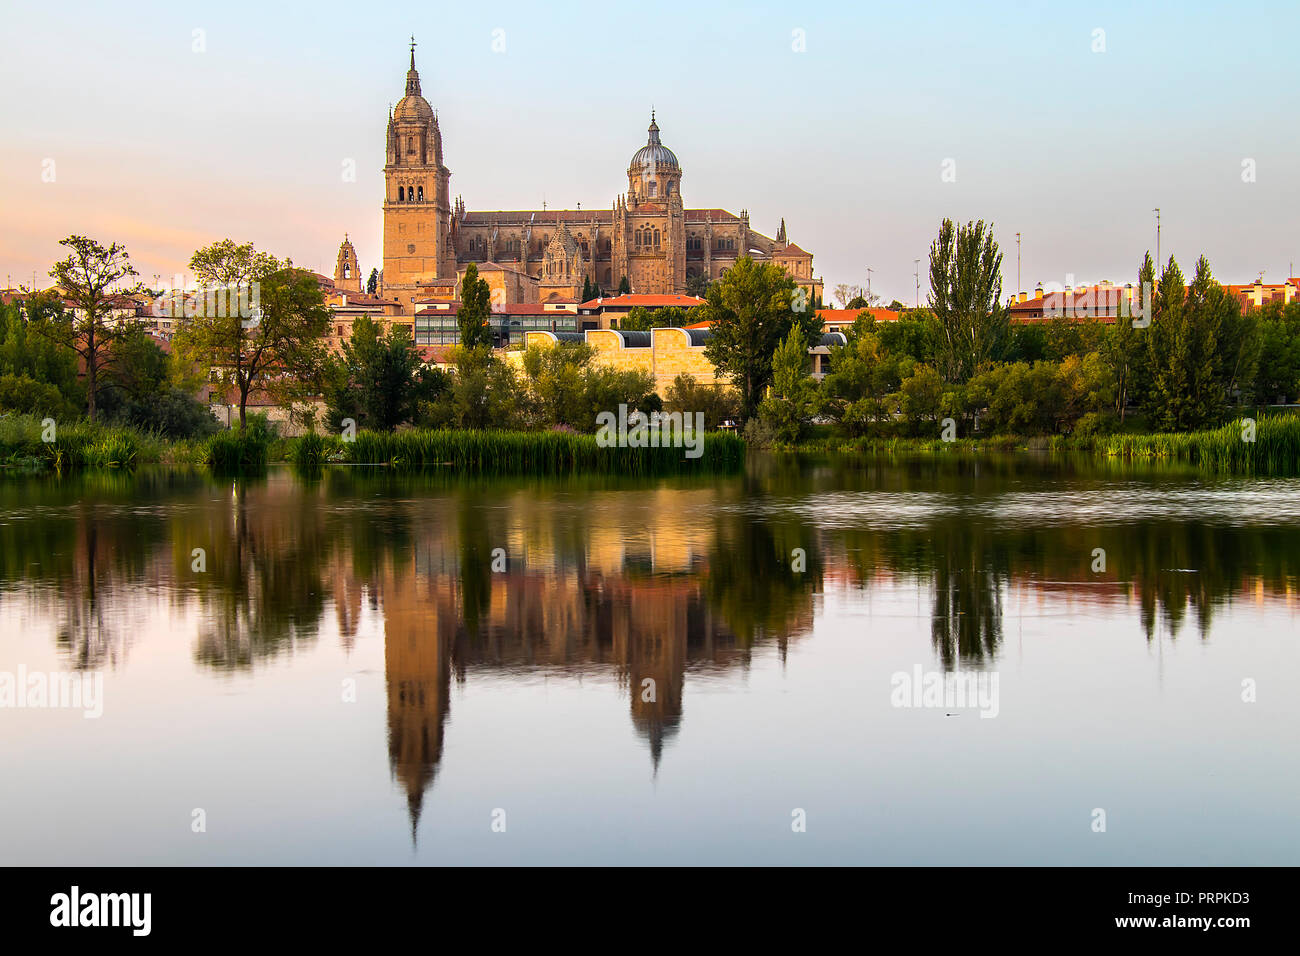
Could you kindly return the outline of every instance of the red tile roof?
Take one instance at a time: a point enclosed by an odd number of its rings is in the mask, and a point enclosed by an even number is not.
[[[446,364],[450,362],[454,346],[442,345],[438,346],[418,346],[417,350],[422,361],[426,364]]]
[[[897,311],[883,308],[872,308],[868,309],[823,309],[817,310],[817,315],[827,324],[852,324],[864,312],[869,312],[878,321],[894,321],[898,319],[901,313]]]
[[[705,300],[693,296],[674,294],[625,294],[619,296],[590,300],[581,304],[580,309],[620,309],[638,306],[651,309],[670,307],[689,308],[702,304]]]
[[[811,254],[807,252],[800,247],[793,243],[789,243],[783,248],[774,250],[772,254],[774,258],[779,257],[811,257]]]
[[[574,314],[567,310],[551,308],[546,307],[556,304],[554,302],[540,303],[514,304],[492,307],[493,314],[515,315],[570,316]]]

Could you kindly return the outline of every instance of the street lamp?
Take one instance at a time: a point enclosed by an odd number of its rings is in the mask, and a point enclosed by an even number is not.
[[[1017,246],[1017,284],[1016,293],[1018,298],[1019,293],[1022,289],[1021,280],[1021,232],[1015,234]]]
[[[1156,217],[1157,235],[1157,246],[1156,267],[1158,271],[1161,267],[1160,240],[1161,242],[1160,207],[1153,208]]]

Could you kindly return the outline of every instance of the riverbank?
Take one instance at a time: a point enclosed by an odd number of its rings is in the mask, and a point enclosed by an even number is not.
[[[1008,453],[1021,451],[1084,452],[1103,458],[1143,461],[1169,461],[1194,465],[1209,471],[1251,473],[1295,473],[1300,470],[1300,416],[1286,415],[1233,421],[1214,429],[1183,433],[1140,433],[1078,437],[1066,435],[1034,436],[1000,435],[944,441],[938,438],[846,438],[826,435],[783,450],[801,453],[830,453],[875,455]]]
[[[127,427],[76,422],[56,425],[52,433],[33,415],[0,415],[0,468],[11,471],[56,473],[87,468],[130,468],[143,465],[204,466],[221,473],[261,470],[271,463],[288,463],[307,470],[333,465],[376,466],[413,470],[435,468],[480,475],[600,473],[642,475],[737,471],[744,466],[747,444],[734,433],[706,433],[697,457],[688,457],[685,448],[600,447],[594,435],[559,430],[543,431],[404,430],[392,433],[358,432],[353,439],[314,433],[283,439],[257,421],[244,430],[222,431],[207,439],[173,440]],[[781,453],[866,455],[870,456],[1076,452],[1108,459],[1179,462],[1213,472],[1294,474],[1300,471],[1300,416],[1276,416],[1232,422],[1215,429],[1185,433],[1143,433],[1087,437],[998,435],[945,441],[937,438],[848,438],[830,434],[774,451]]]
[[[468,474],[522,474],[557,475],[581,472],[641,475],[736,471],[744,466],[745,442],[733,433],[708,433],[690,447],[602,447],[594,435],[559,430],[539,431],[406,430],[392,433],[358,431],[352,439],[314,433],[282,439],[258,420],[247,428],[222,431],[206,439],[174,440],[123,426],[76,422],[52,425],[31,415],[0,415],[0,466],[9,471],[58,473],[89,468],[131,468],[144,465],[203,466],[222,473],[263,470],[268,464],[286,462],[307,470],[335,464],[413,469],[444,468]]]

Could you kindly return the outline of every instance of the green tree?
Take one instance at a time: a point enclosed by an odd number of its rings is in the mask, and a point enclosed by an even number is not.
[[[492,331],[489,325],[490,315],[490,288],[486,280],[479,279],[477,268],[473,262],[467,266],[462,282],[461,303],[457,316],[457,321],[460,331],[460,343],[464,348],[472,350],[481,347],[492,347]]]
[[[794,325],[774,353],[772,359],[772,380],[769,392],[759,406],[759,417],[771,430],[777,441],[786,444],[796,444],[805,434],[815,409],[816,387],[809,375],[809,363],[808,346],[801,327]]]
[[[287,405],[319,388],[325,361],[324,339],[331,317],[313,273],[280,264],[273,256],[256,252],[250,242],[238,245],[228,239],[196,251],[190,266],[203,284],[248,288],[250,310],[239,306],[231,299],[197,303],[194,312],[172,341],[182,359],[212,370],[215,379],[233,386],[237,393],[241,429],[247,424],[246,409],[250,393],[255,387]],[[251,310],[251,318],[240,314]]]
[[[846,346],[833,346],[830,351],[830,371],[820,384],[819,411],[841,425],[848,434],[858,436],[866,434],[876,425],[890,420],[890,396],[900,388],[902,379],[910,375],[915,361],[908,355],[891,352],[883,346],[882,333],[887,327],[885,323],[867,323],[862,316],[857,322]]]
[[[1191,286],[1185,286],[1182,273],[1173,257],[1169,259],[1154,297],[1151,326],[1147,331],[1147,357],[1150,379],[1146,408],[1153,426],[1162,430],[1179,431],[1195,429],[1217,421],[1221,416],[1224,403],[1227,374],[1219,343],[1225,320],[1236,305],[1213,278],[1207,260],[1201,256]]]
[[[1152,302],[1147,300],[1154,295],[1154,265],[1149,250],[1139,270],[1137,288],[1140,299],[1134,308],[1122,307],[1119,312],[1129,312],[1129,315],[1119,314],[1101,341],[1099,350],[1111,372],[1115,411],[1122,423],[1125,419],[1127,407],[1131,399],[1143,393],[1146,381],[1145,366],[1147,330],[1133,324],[1138,315],[1152,308]]]
[[[1257,318],[1260,338],[1260,356],[1256,378],[1255,393],[1259,401],[1267,403],[1284,403],[1300,394],[1300,300],[1294,300],[1284,306],[1277,302],[1260,310]]]
[[[937,422],[943,398],[943,382],[937,371],[931,366],[921,364],[914,366],[911,374],[901,381],[900,390],[895,399],[913,434],[919,434],[926,423]]]
[[[697,298],[705,298],[711,282],[707,275],[697,274],[686,277],[686,293]]]
[[[586,394],[586,376],[595,354],[591,346],[578,342],[562,342],[550,346],[538,345],[529,346],[525,351],[522,364],[536,422],[545,426],[565,425],[586,430],[594,429],[594,412],[589,416],[590,408]]]
[[[1031,362],[1047,359],[1048,343],[1047,331],[1042,322],[1031,322],[1033,323],[1009,324],[1007,345],[1003,352],[1002,359],[1006,362]]]
[[[936,358],[943,378],[949,382],[964,383],[997,355],[1004,342],[1009,321],[1008,311],[1001,301],[1001,255],[990,226],[981,221],[960,226],[945,218],[930,251],[930,305],[937,321]]]
[[[366,290],[368,294],[373,295],[377,294],[379,282],[379,272],[377,268],[373,267],[366,283]]]
[[[630,294],[631,290],[628,278],[625,274],[621,279],[617,290],[619,295]]]
[[[354,320],[349,340],[343,344],[343,356],[330,361],[329,386],[326,397],[329,422],[336,428],[344,417],[352,417],[360,425],[373,430],[390,431],[415,416],[416,373],[421,363],[406,326],[394,322],[381,334],[380,328],[369,316],[363,315]]]
[[[664,408],[669,412],[688,414],[700,413],[704,415],[705,428],[709,430],[717,429],[724,421],[734,421],[739,413],[736,391],[724,385],[702,385],[691,375],[683,373],[676,376],[664,394]]]
[[[15,376],[51,386],[61,395],[61,401],[49,407],[49,413],[58,416],[76,415],[85,405],[85,390],[78,380],[76,351],[59,343],[59,331],[47,327],[65,321],[61,304],[54,296],[42,297],[33,296],[26,304],[26,311],[16,303],[0,306],[0,374]]]
[[[44,382],[39,382],[26,375],[3,373],[0,377],[0,411],[28,413],[41,416],[50,415],[62,416],[67,414],[67,403],[57,388]]]
[[[160,394],[167,388],[169,377],[169,360],[167,355],[155,340],[142,327],[126,329],[113,345],[113,360],[106,376],[109,384],[120,390],[127,399],[138,402],[145,402]]]
[[[912,310],[901,315],[896,320],[877,323],[875,327],[882,346],[888,353],[909,357],[916,362],[932,364],[934,360],[934,317],[928,310]]]
[[[479,429],[508,427],[519,420],[524,411],[520,398],[521,384],[515,371],[509,364],[494,357],[489,346],[479,346],[470,350],[458,345],[454,353],[455,373],[445,399],[445,413],[439,414],[455,427]]]
[[[772,379],[773,354],[797,327],[807,349],[820,340],[823,325],[814,310],[794,311],[805,300],[796,296],[794,282],[780,267],[769,263],[758,264],[745,255],[717,282],[710,287],[705,303],[697,308],[700,319],[710,321],[711,335],[705,347],[705,354],[720,373],[727,375],[740,393],[740,416],[744,423],[752,416]]]
[[[126,330],[126,325],[112,322],[112,302],[116,295],[131,290],[120,287],[121,281],[138,274],[131,264],[125,247],[115,242],[106,247],[89,237],[72,235],[59,242],[71,251],[66,258],[54,264],[50,272],[62,294],[71,304],[72,312],[63,320],[37,326],[80,356],[86,379],[87,416],[92,421],[96,420],[98,394],[101,376],[111,360],[113,342]]]
[[[681,327],[687,323],[687,310],[676,307],[667,307],[651,310],[635,305],[619,322],[619,329],[626,331],[649,331],[655,328],[670,328]]]

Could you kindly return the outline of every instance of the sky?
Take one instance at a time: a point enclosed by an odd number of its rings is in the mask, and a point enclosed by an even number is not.
[[[364,273],[380,263],[386,110],[402,95],[412,33],[424,94],[438,112],[452,188],[470,210],[552,207],[606,208],[626,187],[627,160],[645,141],[650,109],[682,165],[686,206],[749,210],[753,229],[772,237],[782,217],[828,286],[867,283],[887,301],[915,302],[917,258],[924,300],[927,252],[942,219],[991,221],[1003,252],[1004,294],[1017,288],[1016,233],[1022,233],[1020,286],[1133,280],[1142,255],[1156,243],[1155,207],[1161,208],[1161,252],[1189,268],[1204,253],[1222,282],[1281,281],[1300,258],[1300,71],[1295,64],[1294,7],[1284,3],[712,3],[442,3],[66,2],[4,0],[5,45],[0,69],[0,279],[45,286],[62,237],[75,233],[124,242],[145,283],[184,271],[193,249],[228,236],[330,275],[345,231],[354,242]]]

